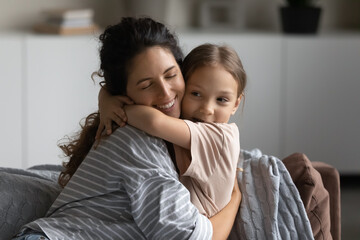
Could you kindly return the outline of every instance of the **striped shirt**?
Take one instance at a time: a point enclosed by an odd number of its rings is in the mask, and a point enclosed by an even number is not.
[[[69,182],[49,210],[46,217],[30,223],[25,227],[44,232],[50,239],[185,239],[212,239],[212,226],[209,220],[204,216],[191,204],[188,190],[179,182],[177,173],[168,152],[166,145],[163,140],[150,136],[145,133],[130,126],[118,129],[110,136],[102,140],[97,148],[91,150]]]

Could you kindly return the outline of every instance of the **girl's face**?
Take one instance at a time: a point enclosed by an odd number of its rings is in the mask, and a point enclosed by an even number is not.
[[[182,104],[182,118],[199,122],[206,122],[227,123],[231,115],[235,113],[240,103],[241,97],[237,97],[238,84],[231,74],[225,70],[222,66],[217,64],[218,65],[200,67],[192,73],[186,83],[186,89],[184,98]]]
[[[179,67],[172,53],[168,49],[156,46],[147,49],[143,52],[135,56],[129,69],[127,88],[127,95],[137,104],[151,106],[161,111],[166,115],[178,118],[180,114],[181,101],[184,95],[185,86],[183,77]]]

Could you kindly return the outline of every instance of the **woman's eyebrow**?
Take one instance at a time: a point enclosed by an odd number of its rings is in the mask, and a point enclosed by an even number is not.
[[[144,78],[137,81],[136,85],[138,85],[145,81],[150,80],[151,80],[151,77],[146,77],[148,78]]]
[[[164,71],[164,74],[171,70],[172,69],[176,67],[174,66],[172,66],[168,68]]]

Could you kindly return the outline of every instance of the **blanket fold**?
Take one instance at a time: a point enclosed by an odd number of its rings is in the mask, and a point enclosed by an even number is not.
[[[238,167],[243,169],[243,172],[238,172],[237,176],[242,195],[242,201],[232,230],[228,239],[232,240],[241,239],[313,239],[311,227],[298,191],[282,161],[272,156],[263,155],[259,149],[254,149],[250,151],[241,151]]]

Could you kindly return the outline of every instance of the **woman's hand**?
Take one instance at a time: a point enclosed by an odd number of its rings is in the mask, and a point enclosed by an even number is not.
[[[98,129],[96,135],[96,140],[99,140],[104,129],[105,128],[107,136],[112,133],[112,126],[113,122],[121,127],[125,126],[127,121],[127,117],[123,108],[125,105],[129,105],[134,103],[129,97],[125,96],[114,96],[109,93],[102,87],[99,93],[99,107],[100,121]]]
[[[219,212],[217,214],[210,218],[213,228],[213,235],[212,239],[214,240],[223,239],[227,239],[230,233],[235,220],[235,218],[239,208],[241,200],[241,193],[238,184],[236,176],[233,190],[230,202]]]
[[[240,205],[241,199],[242,197],[240,189],[238,184],[237,177],[235,177],[234,187],[233,190],[232,194],[232,198],[236,198],[238,202],[239,206]]]

